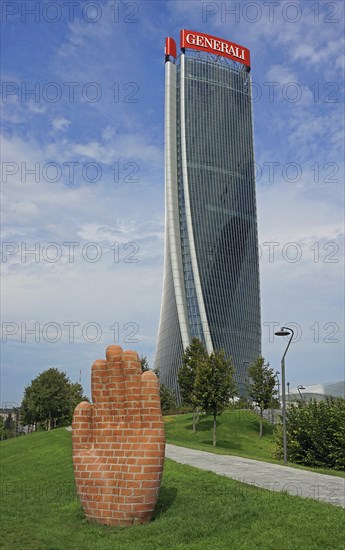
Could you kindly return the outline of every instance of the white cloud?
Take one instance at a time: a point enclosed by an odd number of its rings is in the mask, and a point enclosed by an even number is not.
[[[105,127],[102,133],[102,139],[106,141],[109,140],[113,139],[116,135],[116,128],[115,128],[111,126],[106,126],[108,127]]]
[[[71,121],[63,117],[58,117],[60,118],[54,118],[52,121],[52,126],[55,131],[66,131],[71,123]]]
[[[298,78],[294,72],[289,67],[285,67],[280,65],[271,65],[267,73],[267,77],[269,81],[278,81],[282,85],[293,82],[297,82]]]

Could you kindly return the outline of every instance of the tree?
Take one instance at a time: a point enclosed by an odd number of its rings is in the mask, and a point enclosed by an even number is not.
[[[163,413],[166,412],[170,411],[176,407],[176,400],[174,392],[169,388],[163,384],[160,384],[160,394],[161,408]]]
[[[31,385],[26,387],[24,391],[24,396],[20,408],[20,417],[21,423],[25,425],[32,426],[40,420],[36,420],[37,416],[35,404],[35,394],[34,390]]]
[[[220,350],[213,353],[209,356],[208,360],[201,363],[198,367],[195,380],[195,396],[205,412],[213,415],[213,446],[216,446],[216,434],[217,416],[221,414],[229,403],[230,398],[233,398],[237,393],[234,377],[234,367],[231,360],[226,358],[224,350]]]
[[[148,365],[147,357],[142,355],[140,357],[140,361],[143,373],[144,372],[150,370],[149,363]]]
[[[7,416],[5,420],[4,422],[3,420],[3,427],[1,431],[3,438],[4,439],[8,439],[12,438],[16,436],[16,422],[12,415],[11,411]]]
[[[16,433],[16,424],[15,420],[12,415],[12,413],[9,413],[5,421],[4,428],[5,426],[5,431],[7,434],[7,438],[10,438],[15,437]]]
[[[78,383],[71,383],[66,374],[60,371],[56,368],[50,368],[40,374],[25,388],[24,395],[20,410],[21,419],[24,424],[45,423],[49,430],[59,424],[67,423],[71,421],[74,409],[79,402],[87,400],[83,394],[82,386]]]
[[[248,369],[248,374],[250,378],[248,385],[249,394],[252,400],[257,404],[260,409],[260,436],[261,438],[263,433],[262,424],[263,411],[271,406],[275,395],[277,394],[277,390],[275,389],[276,381],[274,370],[269,367],[269,362],[266,366],[264,363],[264,358],[260,356]]]
[[[185,404],[190,405],[193,409],[193,433],[196,433],[196,421],[197,411],[199,404],[195,389],[195,383],[197,371],[200,365],[201,365],[208,360],[208,355],[204,345],[198,338],[193,338],[191,345],[187,347],[183,356],[182,365],[178,372],[178,381],[182,399]]]
[[[73,413],[76,407],[80,402],[85,401],[90,401],[87,397],[83,395],[83,389],[82,385],[78,382],[74,383],[70,383],[69,393],[70,391],[68,410],[69,408],[69,413],[63,418],[61,418],[60,423],[62,424],[71,422],[71,413]]]

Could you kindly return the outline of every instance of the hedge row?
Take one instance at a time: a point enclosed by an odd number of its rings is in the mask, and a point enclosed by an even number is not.
[[[296,404],[292,404],[288,407],[286,420],[287,424],[287,453],[289,461],[313,467],[324,467],[339,470],[345,470],[345,399],[328,397],[323,401],[300,402]],[[274,438],[275,447],[274,454],[277,458],[282,458],[283,450],[282,425],[278,424],[275,431]]]

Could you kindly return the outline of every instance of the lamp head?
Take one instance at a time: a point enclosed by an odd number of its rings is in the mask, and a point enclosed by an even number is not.
[[[286,336],[290,335],[290,332],[289,332],[285,330],[281,329],[280,331],[275,332],[275,335],[278,336]]]

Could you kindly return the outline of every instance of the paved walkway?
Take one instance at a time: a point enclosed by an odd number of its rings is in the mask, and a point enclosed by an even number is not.
[[[345,478],[321,474],[295,468],[233,456],[216,454],[168,444],[167,443],[165,457],[182,464],[186,464],[201,469],[213,472],[246,483],[274,491],[285,491],[292,495],[311,498],[340,506],[345,507]]]

